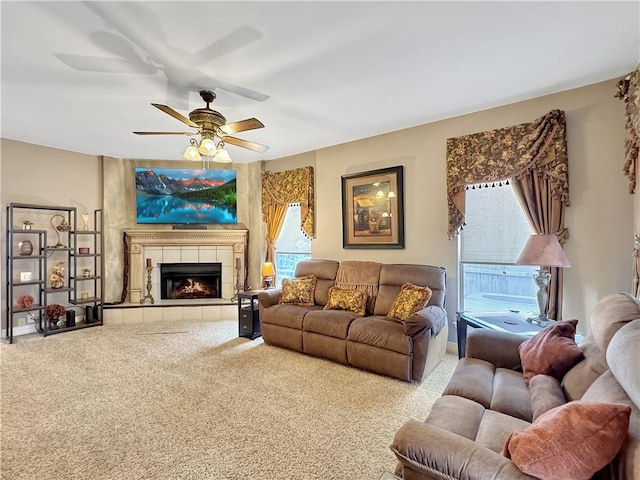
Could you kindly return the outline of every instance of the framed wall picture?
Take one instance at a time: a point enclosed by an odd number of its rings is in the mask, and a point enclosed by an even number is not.
[[[397,166],[388,168],[342,176],[343,238],[343,248],[404,248],[403,178],[403,166]]]

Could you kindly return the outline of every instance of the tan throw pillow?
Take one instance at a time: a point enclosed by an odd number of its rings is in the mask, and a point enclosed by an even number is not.
[[[316,278],[314,275],[292,279],[282,279],[282,289],[279,301],[280,304],[286,303],[288,304],[307,305],[305,306],[314,305],[314,298],[316,283]]]
[[[559,321],[541,331],[531,338],[522,343],[518,348],[526,384],[534,375],[541,374],[551,375],[559,380],[575,365],[583,358],[583,353],[574,340],[578,320]]]
[[[396,297],[387,315],[388,317],[404,321],[412,315],[426,306],[432,295],[431,288],[414,285],[410,283],[405,283]]]
[[[332,286],[328,292],[328,301],[323,310],[344,310],[353,312],[360,315],[364,315],[366,310],[366,305],[368,297],[367,292],[359,290],[342,288],[337,286]]]
[[[619,451],[627,435],[631,407],[622,404],[591,403],[574,401],[547,411],[524,430],[512,433],[506,442],[502,454],[513,461],[522,472],[544,480],[583,480],[591,478],[594,474],[612,461]]]

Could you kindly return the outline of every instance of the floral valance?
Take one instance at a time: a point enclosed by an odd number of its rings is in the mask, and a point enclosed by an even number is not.
[[[314,172],[313,167],[309,166],[281,172],[275,172],[265,171],[262,175],[262,205],[263,217],[268,210],[269,205],[273,204],[288,205],[294,203],[299,203],[301,207],[301,227],[304,234],[311,238],[315,238],[314,205]]]
[[[447,139],[447,187],[449,218],[448,235],[450,239],[454,238],[460,231],[464,224],[464,214],[465,190],[470,187],[479,188],[491,186],[513,178],[517,179],[526,172],[535,170],[548,179],[553,196],[559,197],[565,205],[569,205],[568,164],[566,141],[566,124],[564,111],[554,110],[544,116],[530,123]]]
[[[625,102],[626,115],[625,122],[625,161],[623,169],[624,173],[629,179],[629,193],[633,194],[635,191],[639,152],[640,150],[640,67],[636,67],[634,71],[618,82],[616,96]]]

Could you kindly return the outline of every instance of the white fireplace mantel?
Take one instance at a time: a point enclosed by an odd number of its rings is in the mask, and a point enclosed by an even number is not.
[[[229,289],[233,290],[232,285],[237,285],[237,271],[236,266],[240,266],[240,271],[245,273],[245,254],[248,238],[248,230],[244,229],[190,230],[136,230],[125,230],[126,241],[129,246],[128,260],[129,264],[129,285],[128,289],[129,301],[133,303],[139,303],[144,296],[144,286],[146,285],[145,264],[144,258],[150,258],[144,253],[167,247],[187,248],[198,247],[227,247],[233,254],[222,256],[222,268],[231,274],[232,281],[228,282],[227,295]]]

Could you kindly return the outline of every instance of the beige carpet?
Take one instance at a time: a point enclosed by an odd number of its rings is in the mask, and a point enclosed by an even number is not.
[[[237,337],[237,321],[225,320],[208,322],[147,324],[97,327],[44,338],[39,336],[18,337],[15,345],[1,345],[1,411],[0,478],[7,480],[94,479],[377,479],[383,470],[393,471],[396,462],[389,446],[397,429],[410,417],[423,419],[446,384],[458,360],[451,354],[420,384],[410,384],[264,344],[260,338],[254,341]]]

